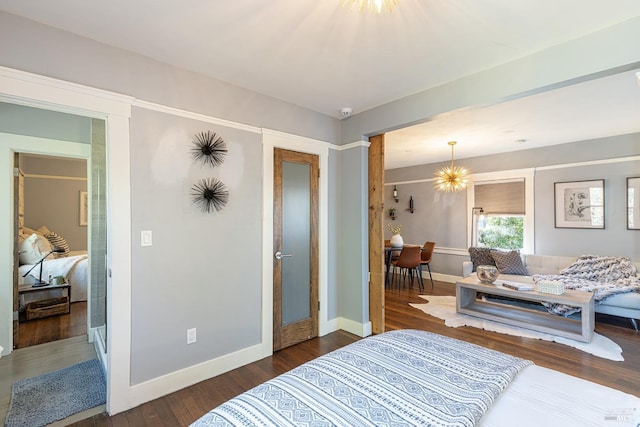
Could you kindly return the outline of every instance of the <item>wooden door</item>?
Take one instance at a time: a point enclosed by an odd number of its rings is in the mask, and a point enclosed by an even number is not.
[[[275,351],[314,337],[318,336],[318,234],[319,196],[318,192],[319,174],[319,156],[282,149],[274,149],[274,259],[274,289],[273,314],[274,318],[273,345]]]

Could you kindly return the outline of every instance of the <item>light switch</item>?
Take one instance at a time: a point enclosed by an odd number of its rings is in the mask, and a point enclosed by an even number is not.
[[[144,230],[146,231],[141,231],[141,246],[152,246],[152,231],[150,230]]]

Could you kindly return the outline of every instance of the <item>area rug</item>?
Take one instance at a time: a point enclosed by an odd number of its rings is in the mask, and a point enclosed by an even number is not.
[[[65,418],[76,413],[98,406],[106,402],[106,382],[102,368],[97,358],[46,374],[14,382],[12,386],[10,403],[5,422],[5,427],[40,427]]]
[[[419,296],[429,302],[425,304],[418,304],[410,303],[409,305],[435,317],[445,320],[445,325],[451,327],[469,326],[500,333],[510,335],[551,341],[570,346],[602,358],[617,361],[623,361],[622,350],[620,346],[608,338],[594,332],[591,342],[586,343],[549,334],[478,318],[464,314],[456,313],[456,300],[454,296],[428,296]]]

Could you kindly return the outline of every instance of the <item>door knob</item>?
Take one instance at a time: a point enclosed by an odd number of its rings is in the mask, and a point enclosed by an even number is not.
[[[280,260],[285,257],[290,257],[294,256],[291,254],[283,254],[279,251],[277,251],[274,255],[274,256],[276,260]]]

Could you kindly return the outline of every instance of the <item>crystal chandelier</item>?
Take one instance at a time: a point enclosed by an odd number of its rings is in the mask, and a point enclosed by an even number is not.
[[[343,4],[351,6],[350,7],[359,9],[361,12],[370,11],[379,14],[384,10],[391,13],[392,8],[398,4],[398,0],[343,0]]]
[[[457,143],[455,141],[451,141],[447,144],[451,146],[451,165],[440,168],[435,174],[435,186],[436,190],[448,192],[453,192],[462,190],[466,188],[468,171],[466,168],[454,165],[454,147]]]

